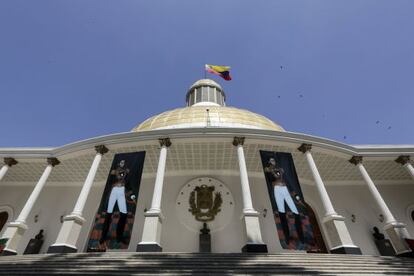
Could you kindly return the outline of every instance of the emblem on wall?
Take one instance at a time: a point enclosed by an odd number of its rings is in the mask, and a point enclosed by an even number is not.
[[[211,177],[199,177],[191,180],[184,184],[178,192],[175,205],[177,217],[179,222],[188,229],[198,234],[204,223],[208,223],[208,227],[212,233],[219,231],[228,225],[233,217],[235,202],[231,192],[223,182]]]
[[[202,185],[196,187],[190,194],[189,203],[190,207],[189,211],[194,215],[196,220],[202,222],[206,222],[213,221],[216,215],[221,211],[220,207],[221,207],[223,201],[220,192],[213,193],[216,187],[212,186]],[[212,199],[214,195],[214,200]]]

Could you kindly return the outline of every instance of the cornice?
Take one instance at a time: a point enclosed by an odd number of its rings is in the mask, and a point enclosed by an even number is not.
[[[272,143],[275,142],[286,142],[300,145],[304,143],[312,144],[313,150],[322,149],[351,156],[357,155],[367,157],[397,157],[400,155],[414,155],[414,145],[378,145],[356,146],[345,144],[332,140],[320,137],[291,132],[283,132],[267,130],[238,128],[193,128],[189,129],[173,129],[155,130],[139,132],[129,132],[100,136],[64,145],[59,147],[37,148],[0,148],[0,157],[26,158],[31,159],[63,156],[72,153],[85,150],[93,150],[95,146],[104,144],[109,148],[113,145],[119,145],[136,142],[149,142],[157,144],[158,140],[167,136],[171,139],[175,139],[208,138],[212,137],[221,138],[228,138],[231,142],[235,136],[240,136],[245,137],[247,143],[252,140],[260,140]]]

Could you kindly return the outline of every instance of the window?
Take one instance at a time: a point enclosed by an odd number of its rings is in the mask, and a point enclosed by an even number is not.
[[[194,94],[196,93],[190,93],[189,98],[188,105],[190,106],[194,104]]]
[[[197,88],[195,91],[196,95],[196,98],[195,103],[197,103],[201,101],[201,88]]]
[[[9,216],[7,212],[4,211],[0,213],[0,231],[2,230],[7,221]]]
[[[220,104],[221,105],[222,105],[221,100],[221,93],[220,92],[216,90],[216,103]]]
[[[408,207],[406,210],[407,220],[408,218],[409,224],[410,222],[413,226],[414,224],[414,204],[409,206]]]
[[[13,217],[13,209],[10,207],[6,205],[2,205],[4,206],[0,206],[0,237],[3,232],[4,232],[6,227],[5,227],[10,221]]]
[[[202,87],[202,92],[201,101],[204,102],[208,101],[208,87]]]

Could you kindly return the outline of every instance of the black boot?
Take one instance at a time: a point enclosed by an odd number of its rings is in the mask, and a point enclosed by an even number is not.
[[[295,224],[296,230],[298,234],[298,236],[300,240],[304,245],[305,242],[304,234],[303,232],[301,218],[300,214],[295,214]]]
[[[127,219],[127,214],[121,213],[120,212],[120,217],[117,226],[117,242],[123,242],[123,235],[125,226]]]
[[[279,212],[279,215],[283,231],[285,238],[286,244],[289,244],[290,240],[290,236],[289,225],[287,220],[286,213],[283,213]]]
[[[100,244],[104,243],[106,239],[107,234],[111,223],[112,213],[106,213],[104,224],[103,223],[103,228],[100,240],[99,241]]]

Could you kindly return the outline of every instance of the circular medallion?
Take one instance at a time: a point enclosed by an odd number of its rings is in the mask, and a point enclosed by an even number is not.
[[[230,191],[223,183],[216,179],[209,177],[200,177],[194,179],[183,185],[178,194],[175,204],[178,218],[181,223],[187,228],[192,231],[199,233],[201,228],[203,227],[203,223],[207,223],[208,228],[213,232],[223,229],[230,221],[234,211],[234,200]]]

